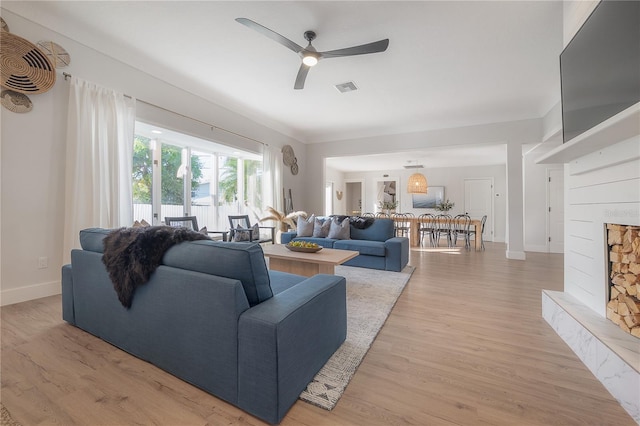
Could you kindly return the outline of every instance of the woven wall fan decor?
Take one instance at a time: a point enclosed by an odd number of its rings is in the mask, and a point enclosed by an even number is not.
[[[62,68],[67,67],[70,63],[70,56],[68,52],[62,47],[53,41],[48,41],[42,40],[37,43],[37,47],[53,62],[55,68]]]
[[[295,162],[296,157],[295,156],[293,148],[289,145],[284,145],[281,151],[283,155],[283,163],[287,166],[292,166]]]
[[[5,89],[0,92],[0,103],[7,109],[13,112],[18,113],[25,113],[31,111],[33,106],[31,101],[27,95],[13,91],[14,90]]]
[[[293,148],[289,145],[284,145],[281,151],[283,155],[283,163],[287,166],[289,166],[291,171],[294,176],[298,174],[299,169]]]
[[[32,43],[20,37],[8,32],[4,32],[0,38],[0,73],[1,77],[0,84],[5,87],[20,93],[31,94],[43,93],[51,89],[55,83],[56,79],[55,69],[49,58]]]

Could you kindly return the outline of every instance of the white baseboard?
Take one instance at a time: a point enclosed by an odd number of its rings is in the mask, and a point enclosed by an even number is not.
[[[526,255],[524,251],[511,251],[507,250],[506,252],[506,256],[508,259],[517,260],[526,260]]]
[[[0,293],[0,306],[4,306],[22,302],[41,298],[59,294],[61,293],[61,281],[52,281],[54,282],[49,282],[11,289],[3,289]]]
[[[548,251],[547,245],[527,245],[526,243],[524,248],[525,252],[536,252],[547,253]]]

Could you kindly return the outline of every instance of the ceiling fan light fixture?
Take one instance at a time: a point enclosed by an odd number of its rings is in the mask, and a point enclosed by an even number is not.
[[[302,62],[306,65],[310,67],[314,66],[318,63],[318,59],[316,55],[310,54],[306,54],[303,58]]]
[[[316,65],[320,59],[344,57],[358,55],[385,52],[389,44],[389,39],[385,39],[374,42],[346,48],[328,51],[319,52],[312,46],[312,42],[316,37],[316,33],[310,30],[304,32],[304,38],[310,43],[305,48],[272,30],[257,23],[247,18],[236,18],[237,22],[264,35],[299,55],[302,59],[302,64],[299,69],[294,86],[294,90],[299,90],[304,88],[305,79],[310,68]]]

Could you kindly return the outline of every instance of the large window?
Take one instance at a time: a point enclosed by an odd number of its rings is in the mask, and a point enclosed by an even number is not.
[[[149,223],[153,223],[152,206],[153,180],[152,181],[153,171],[153,152],[152,141],[148,138],[136,134],[134,141],[133,151],[133,193],[134,219],[139,221],[143,219]]]
[[[155,225],[163,223],[166,216],[196,216],[200,227],[215,231],[228,229],[227,215],[249,214],[253,223],[257,220],[262,208],[261,202],[262,160],[259,154],[237,151],[232,148],[146,124],[137,121],[133,160],[133,186],[134,220],[145,220]]]

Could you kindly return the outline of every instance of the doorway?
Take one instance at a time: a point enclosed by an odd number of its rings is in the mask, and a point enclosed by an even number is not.
[[[356,216],[361,215],[362,211],[364,188],[364,182],[361,180],[355,181],[351,181],[345,180],[345,204],[346,202],[345,210],[347,215]]]
[[[563,169],[547,169],[547,198],[548,202],[547,215],[547,233],[548,251],[551,253],[564,253],[564,173]]]
[[[464,211],[474,219],[480,219],[486,215],[487,217],[482,238],[485,241],[493,241],[494,237],[493,204],[493,178],[472,178],[464,180],[464,195],[465,193]]]

